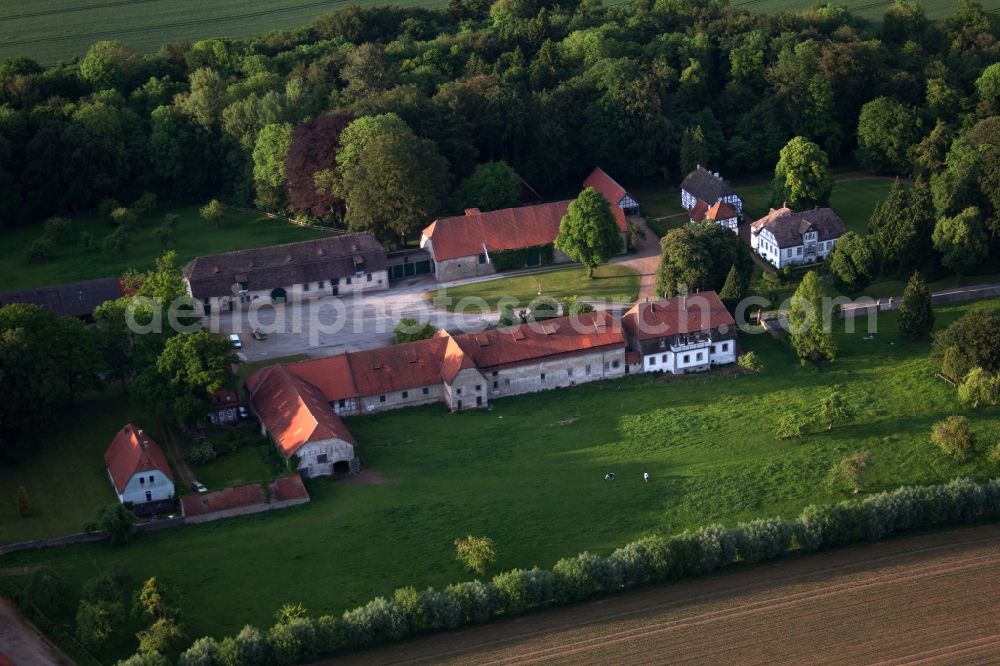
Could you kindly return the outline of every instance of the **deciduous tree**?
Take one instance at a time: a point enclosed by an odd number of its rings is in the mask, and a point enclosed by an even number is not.
[[[504,161],[496,161],[477,165],[472,174],[461,183],[452,196],[453,206],[456,210],[471,208],[478,208],[485,211],[514,207],[520,202],[521,197],[522,183],[516,172]]]
[[[623,242],[610,203],[595,188],[587,188],[569,205],[567,213],[561,220],[559,233],[555,240],[555,248],[586,267],[588,276],[593,278],[594,269],[622,250]]]
[[[469,570],[482,575],[496,559],[496,552],[493,540],[488,537],[478,537],[471,534],[463,538],[455,539],[456,558],[464,564]]]
[[[737,235],[711,222],[706,221],[694,224],[687,224],[668,232],[661,240],[661,259],[657,272],[656,293],[672,296],[685,291],[720,291],[724,286],[730,271],[735,267],[737,279],[743,290],[748,285],[753,266],[751,257]]]
[[[837,241],[829,257],[829,264],[830,270],[838,285],[848,293],[855,293],[861,291],[870,283],[876,273],[876,258],[871,246],[871,242],[868,238],[864,238],[852,231],[847,231]]]
[[[955,216],[939,218],[932,236],[934,247],[942,256],[941,261],[945,266],[959,275],[967,274],[979,266],[989,256],[989,240],[979,210],[974,207],[968,207]]]
[[[786,201],[793,209],[801,209],[827,205],[833,188],[833,182],[827,155],[813,142],[800,136],[794,138],[781,150],[775,172],[772,188],[772,201],[775,207]]]

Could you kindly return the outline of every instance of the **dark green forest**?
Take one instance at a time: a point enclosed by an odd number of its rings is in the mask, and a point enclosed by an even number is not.
[[[214,39],[166,44],[155,55],[140,55],[118,42],[97,42],[80,61],[45,67],[23,58],[0,62],[0,225],[21,225],[134,200],[149,191],[161,202],[219,200],[368,229],[387,241],[413,233],[434,216],[463,204],[452,196],[479,163],[504,161],[541,192],[574,188],[595,164],[627,183],[675,184],[692,165],[705,162],[730,177],[772,170],[785,143],[800,135],[820,145],[833,164],[852,162],[872,171],[903,176],[922,175],[931,183],[938,216],[956,215],[973,205],[996,239],[1000,183],[1000,103],[1000,16],[964,0],[949,19],[930,21],[916,2],[895,2],[879,23],[868,22],[830,4],[799,14],[761,15],[709,0],[634,1],[605,7],[595,1],[453,0],[446,9],[352,7],[321,17],[311,27],[240,40]]]

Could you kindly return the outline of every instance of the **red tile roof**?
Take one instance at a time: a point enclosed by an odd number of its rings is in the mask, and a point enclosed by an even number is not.
[[[275,502],[299,499],[309,500],[310,497],[301,478],[297,475],[293,475],[276,479],[269,484],[268,489],[271,502]]]
[[[355,397],[359,395],[352,375],[347,356],[342,354],[324,358],[319,361],[305,361],[284,366],[290,371],[319,389],[327,401],[332,402],[342,399]]]
[[[174,480],[166,458],[158,444],[146,433],[132,423],[128,423],[119,431],[106,451],[104,457],[108,469],[118,493],[122,493],[134,474],[157,470],[162,472],[169,480]]]
[[[689,219],[698,222],[704,220],[708,210],[708,204],[702,200],[699,199],[689,213]]]
[[[257,483],[243,486],[227,488],[209,493],[186,495],[181,498],[182,514],[186,517],[196,516],[221,511],[267,503],[262,487]]]
[[[449,383],[453,382],[457,376],[462,370],[476,367],[474,360],[466,353],[458,342],[452,337],[448,335],[447,343],[444,349],[441,373],[442,379]]]
[[[592,187],[601,193],[611,203],[616,206],[626,194],[626,190],[605,172],[600,167],[596,167],[583,183],[583,188]]]
[[[353,444],[355,443],[350,431],[329,405],[322,392],[284,366],[276,365],[264,369],[248,380],[252,405],[286,459],[293,455],[306,443],[338,438]]]
[[[701,292],[666,300],[636,304],[623,315],[622,325],[629,334],[641,340],[663,337],[669,335],[690,333],[714,329],[722,326],[735,327],[735,322],[715,292]]]
[[[448,339],[439,335],[430,339],[382,348],[356,352],[347,355],[352,376],[359,395],[367,396],[437,384],[442,381],[442,363]]]
[[[490,330],[479,333],[456,336],[456,341],[482,371],[565,354],[591,351],[605,347],[624,346],[624,339],[621,329],[610,313],[602,311],[570,317],[564,317],[531,324]]]
[[[713,221],[726,220],[737,217],[737,211],[729,204],[720,200],[708,208],[706,215],[707,218]]]
[[[223,390],[210,394],[209,399],[213,411],[229,407],[233,407],[239,404],[239,399],[238,395],[235,391]]]
[[[423,235],[432,241],[434,259],[438,261],[478,255],[484,253],[484,246],[489,251],[517,249],[553,243],[558,234],[561,220],[566,214],[571,200],[562,201],[438,219],[423,230]],[[619,229],[624,232],[628,228],[624,213],[616,204],[611,207]]]

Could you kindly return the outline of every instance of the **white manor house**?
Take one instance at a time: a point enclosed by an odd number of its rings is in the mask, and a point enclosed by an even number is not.
[[[791,265],[811,263],[828,256],[837,240],[845,233],[845,225],[839,216],[830,208],[814,208],[808,211],[796,212],[784,204],[780,209],[773,209],[764,217],[752,223],[750,238],[751,248],[767,261],[779,269]]]

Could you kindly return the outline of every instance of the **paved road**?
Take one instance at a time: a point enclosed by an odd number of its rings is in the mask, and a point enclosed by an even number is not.
[[[552,270],[553,266],[440,283],[428,276],[396,282],[387,290],[369,292],[359,296],[327,297],[294,305],[267,305],[254,312],[216,313],[209,323],[210,329],[223,334],[240,333],[244,345],[238,355],[245,361],[255,361],[301,354],[325,356],[392,344],[394,326],[403,318],[413,318],[453,332],[481,330],[485,323],[495,323],[499,315],[470,301],[461,313],[449,312],[428,300],[429,291]],[[629,266],[642,274],[640,297],[652,296],[659,248],[655,234],[647,229],[647,238],[641,242],[638,253],[616,258],[611,262]],[[270,334],[266,341],[255,341],[250,334],[254,328],[259,328]],[[556,268],[573,267],[571,263]]]
[[[210,328],[224,334],[240,332],[244,348],[238,353],[246,362],[305,353],[314,356],[330,355],[391,344],[393,339],[393,328],[400,319],[407,317],[429,322],[435,326],[451,331],[480,329],[484,319],[495,321],[495,316],[473,309],[466,315],[451,313],[434,307],[425,297],[426,292],[441,286],[431,278],[420,278],[393,284],[391,289],[370,292],[361,296],[328,297],[295,305],[264,306],[255,312],[221,313],[209,322]],[[250,334],[254,327],[270,333],[268,339],[261,342],[254,340]]]
[[[12,603],[4,598],[0,597],[0,664],[11,663],[17,666],[25,665],[38,666],[67,666],[74,663],[32,625],[23,618]],[[4,662],[5,657],[11,661]]]
[[[1000,526],[996,524],[917,536],[770,563],[684,583],[663,586],[513,620],[430,637],[340,659],[335,664],[515,664],[538,663],[581,664],[760,664],[769,663],[820,664],[995,664],[1000,650],[1000,600],[995,593],[1000,582]]]

